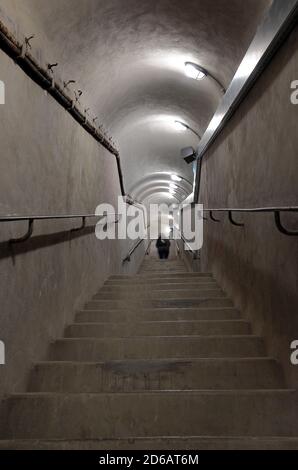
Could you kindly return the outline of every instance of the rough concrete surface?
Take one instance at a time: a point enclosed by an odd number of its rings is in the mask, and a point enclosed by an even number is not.
[[[290,102],[291,82],[298,77],[298,34],[297,26],[285,44],[284,44],[219,137],[207,153],[203,164],[201,202],[207,207],[217,208],[224,207],[234,207],[238,208],[284,206],[298,205],[298,187],[297,182],[298,168],[297,151],[298,145],[297,122],[297,107]],[[255,333],[265,336],[270,354],[282,360],[289,383],[298,386],[298,369],[290,363],[290,343],[298,338],[298,246],[296,237],[288,237],[278,232],[275,226],[273,215],[265,214],[253,215],[235,214],[235,219],[245,223],[245,228],[235,227],[229,224],[226,217],[220,215],[221,223],[206,222],[204,227],[205,233],[202,255],[202,269],[212,271],[226,292],[235,300],[236,304],[253,323]],[[295,214],[282,216],[285,226],[297,230],[298,220]]]
[[[70,229],[80,226],[81,219],[69,221],[53,221],[35,222],[34,239],[13,248],[8,247],[7,241],[12,237],[23,235],[27,229],[26,223],[15,223],[1,224],[0,257],[0,338],[6,345],[6,366],[0,366],[1,393],[23,389],[26,376],[32,362],[45,356],[49,341],[61,333],[65,323],[71,321],[77,309],[96,291],[109,275],[124,272],[136,272],[144,253],[144,246],[140,246],[131,262],[122,267],[122,262],[133,242],[97,241],[93,227],[86,230],[83,236],[70,234]],[[6,105],[1,107],[0,122],[1,155],[0,164],[0,213],[4,215],[38,215],[94,213],[98,204],[104,202],[115,204],[120,192],[115,158],[86,133],[52,98],[48,96],[1,52],[0,57],[1,77],[8,85],[6,89]],[[95,222],[89,220],[88,226]]]
[[[227,87],[250,43],[265,11],[270,4],[270,0],[140,0],[26,0],[1,0],[0,6],[22,35],[37,35],[32,42],[32,53],[42,57],[43,62],[60,63],[55,73],[64,80],[75,79],[77,87],[84,91],[82,99],[85,107],[108,129],[119,144],[128,192],[136,192],[135,187],[138,183],[143,190],[143,178],[147,177],[151,184],[149,196],[158,192],[161,200],[164,196],[160,182],[169,180],[168,172],[177,172],[192,181],[191,168],[180,159],[180,148],[190,145],[197,146],[197,138],[190,132],[177,132],[172,124],[175,117],[187,122],[202,135],[222,98],[219,87],[210,80],[197,81],[189,79],[184,73],[184,61],[193,61],[205,67]],[[164,171],[156,182],[153,175]]]

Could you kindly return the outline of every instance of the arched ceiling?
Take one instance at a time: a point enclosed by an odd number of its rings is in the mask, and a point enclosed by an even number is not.
[[[202,136],[222,97],[219,87],[209,78],[199,81],[188,78],[184,72],[184,61],[194,62],[206,68],[227,87],[231,80],[254,35],[263,15],[272,0],[49,0],[1,0],[1,5],[26,35],[34,34],[45,59],[50,62],[59,62],[59,72],[65,80],[76,79],[76,87],[83,90],[84,103],[111,134],[120,151],[126,188],[128,193],[143,200],[168,200],[167,187],[172,172],[192,182],[192,168],[180,158],[180,148],[190,145],[195,147],[198,143],[197,137],[189,131],[177,131],[172,124],[175,119],[185,121]],[[180,201],[191,189],[183,178],[177,185],[181,187],[176,196]]]

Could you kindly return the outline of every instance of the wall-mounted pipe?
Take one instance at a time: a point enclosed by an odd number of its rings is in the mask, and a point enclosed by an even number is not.
[[[92,137],[116,157],[117,169],[119,177],[120,187],[122,196],[125,196],[125,192],[119,152],[103,134],[83,115],[76,105],[77,100],[72,100],[60,86],[54,81],[51,69],[45,69],[39,65],[28,51],[29,48],[19,43],[16,39],[8,30],[0,20],[0,48],[36,83],[45,90],[70,114]]]

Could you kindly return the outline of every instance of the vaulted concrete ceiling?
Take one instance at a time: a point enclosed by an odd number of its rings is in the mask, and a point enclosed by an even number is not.
[[[32,0],[0,0],[0,5],[17,23],[25,34],[35,34],[46,60],[59,63],[59,70],[65,79],[75,79],[78,87],[84,91],[84,102],[111,133],[120,150],[127,192],[142,200],[168,200],[168,186],[171,172],[180,175],[185,179],[178,183],[177,199],[181,200],[191,191],[192,169],[180,158],[180,148],[189,145],[196,146],[198,141],[195,135],[188,131],[177,131],[173,125],[175,118],[187,123],[202,135],[218,105],[222,95],[219,87],[208,78],[198,81],[186,77],[184,71],[184,61],[194,62],[206,68],[227,87],[231,80],[254,35],[264,13],[270,4],[270,0]]]

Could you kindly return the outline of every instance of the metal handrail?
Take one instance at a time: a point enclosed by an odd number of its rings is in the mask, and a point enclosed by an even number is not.
[[[195,255],[196,254],[196,250],[193,250],[185,238],[181,232],[180,231],[181,239],[184,243],[187,246],[188,250],[189,251]]]
[[[275,211],[284,212],[298,212],[298,206],[273,206],[275,207],[271,207],[249,208],[213,208],[203,209],[205,213],[206,212],[212,211],[213,212],[225,212],[229,211],[236,212],[254,212],[252,213],[259,212],[271,212]]]
[[[147,239],[143,238],[145,239],[140,239],[133,247],[122,261],[123,265],[125,262],[129,262],[131,261],[131,257],[137,249],[143,242],[143,241]],[[151,241],[150,242],[151,244]]]
[[[115,217],[117,219],[112,223],[118,223],[122,214],[116,214],[111,214],[98,215],[92,214],[79,214],[57,215],[38,215],[16,216],[0,216],[0,222],[9,222],[28,221],[28,229],[26,233],[22,237],[11,239],[10,238],[9,243],[18,243],[26,241],[32,236],[34,228],[34,222],[37,220],[50,220],[73,219],[81,219],[82,223],[80,227],[74,228],[69,231],[72,232],[77,232],[85,229],[86,225],[86,218],[105,218],[111,216]]]
[[[133,254],[141,244],[144,240],[148,239],[148,237],[146,238],[141,238],[131,249],[126,256],[122,261],[122,263],[129,262],[130,262],[131,258],[131,257]],[[147,254],[147,252],[151,244],[152,240],[150,239],[149,238],[149,242],[145,253]],[[150,224],[148,224],[145,230],[147,231],[150,226]]]
[[[177,240],[175,239],[174,239],[176,247],[178,258],[180,255],[181,251]]]
[[[283,224],[281,220],[281,213],[294,213],[298,212],[298,206],[284,206],[280,207],[278,206],[276,207],[271,207],[249,208],[213,208],[203,209],[203,213],[208,213],[211,221],[216,223],[220,223],[222,221],[214,217],[213,213],[228,213],[228,219],[231,224],[238,227],[245,227],[245,224],[243,223],[236,222],[233,217],[233,213],[273,213],[274,217],[275,224],[278,230],[283,234],[290,236],[298,236],[298,231],[292,230],[287,229]],[[204,217],[204,221],[209,219]]]
[[[175,227],[175,230],[179,232],[180,236],[180,238],[184,243],[187,246],[188,250],[189,251],[194,254],[195,257],[197,254],[197,250],[193,250],[186,239],[185,238],[182,232],[177,228],[179,227]],[[180,252],[179,244],[178,246],[177,239],[174,239],[179,250]]]
[[[148,256],[150,252],[152,241],[151,239],[148,244],[148,245],[146,252],[147,257]]]
[[[69,214],[65,215],[37,215],[15,216],[0,216],[0,222],[6,222],[23,221],[32,220],[30,219],[37,220],[42,220],[67,219],[84,218],[82,217],[89,218],[94,218],[113,215],[117,216],[119,214],[107,214],[103,215],[87,214]]]

